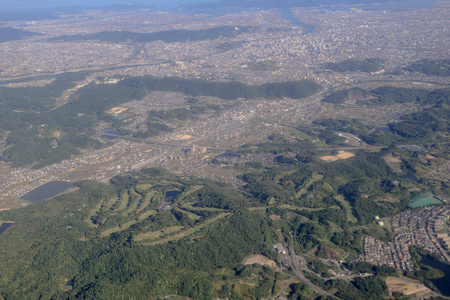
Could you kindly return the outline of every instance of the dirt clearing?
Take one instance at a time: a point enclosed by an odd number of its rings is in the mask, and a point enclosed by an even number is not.
[[[260,254],[256,255],[252,255],[246,258],[243,262],[244,265],[250,265],[254,264],[267,265],[271,267],[277,268],[276,262]]]
[[[423,296],[431,292],[431,290],[427,287],[422,284],[408,281],[398,278],[392,277],[388,277],[386,281],[387,287],[388,285],[389,293],[392,295],[393,292],[400,292],[406,295],[411,295],[416,294],[416,296]]]
[[[335,156],[338,157],[340,159],[347,159],[355,156],[355,154],[348,152],[343,151],[339,151],[339,154]]]
[[[342,159],[347,159],[355,156],[355,154],[348,152],[343,151],[339,151],[337,155],[333,156],[332,155],[322,156],[319,158],[327,162],[333,162]]]

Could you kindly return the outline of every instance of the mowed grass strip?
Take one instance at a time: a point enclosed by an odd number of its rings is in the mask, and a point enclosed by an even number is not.
[[[311,136],[300,130],[295,128],[290,128],[289,131],[299,138],[302,139],[307,140],[311,140],[312,138]]]
[[[306,193],[309,187],[316,182],[317,182],[323,179],[323,175],[317,174],[318,173],[313,173],[312,179],[306,184],[304,188],[303,188],[298,192],[296,193],[296,197],[299,198]]]
[[[154,210],[151,210],[147,211],[138,216],[139,221],[143,221],[144,220],[150,216],[156,213],[156,211]]]
[[[226,211],[223,209],[208,207],[194,207],[193,204],[195,203],[184,203],[181,205],[183,209],[184,208],[191,210],[203,211],[220,212]]]
[[[196,214],[182,209],[177,207],[173,208],[177,211],[179,211],[187,215],[188,215],[189,218],[193,220],[197,220],[201,218],[202,217]]]
[[[356,217],[352,214],[353,210],[349,202],[341,195],[338,195],[334,198],[337,200],[346,208],[347,214],[347,219],[348,221],[356,223],[357,221]]]
[[[139,205],[139,206],[136,212],[138,214],[149,205],[150,205],[150,201],[151,199],[155,194],[155,192],[150,192],[144,196],[144,198]]]
[[[272,206],[263,206],[259,207],[252,207],[248,208],[248,210],[253,211],[262,211],[267,209],[271,207],[274,207]]]
[[[100,232],[100,237],[104,237],[116,232],[119,232],[129,228],[131,226],[139,222],[133,219],[133,220],[130,221],[122,224],[121,226],[114,227],[106,230],[101,233]]]
[[[178,240],[185,237],[190,235],[217,221],[231,214],[232,213],[223,213],[211,219],[210,219],[199,225],[194,227],[178,233],[170,237],[163,239],[147,243],[144,243],[144,245],[150,245],[166,243],[166,242]]]
[[[116,212],[126,210],[128,206],[129,198],[128,192],[124,192],[120,195],[119,204],[120,206],[115,210]]]
[[[275,176],[274,180],[272,181],[277,182],[278,182],[283,178],[286,176],[294,174],[297,171],[294,169],[290,170],[289,170],[281,173]]]
[[[129,228],[131,226],[147,218],[151,215],[155,213],[155,211],[153,210],[151,210],[144,213],[138,217],[138,221],[134,219],[128,222],[124,223],[120,226],[117,226],[106,230],[101,233],[100,234],[101,237],[104,237],[116,232],[119,232]]]
[[[310,208],[306,207],[296,206],[285,204],[283,205],[281,205],[280,208],[285,209],[296,211],[318,211],[323,210],[329,208],[338,208],[336,205],[325,208]]]
[[[147,183],[143,184],[138,184],[136,187],[136,189],[143,191],[150,189],[154,184],[152,183]]]
[[[130,215],[136,210],[137,210],[138,206],[139,203],[142,198],[142,195],[133,190],[129,190],[130,196],[129,204],[128,208],[122,213]]]
[[[168,227],[158,231],[146,232],[138,234],[135,238],[136,241],[139,241],[151,239],[156,239],[165,234],[171,234],[175,232],[179,231],[185,227],[182,226],[171,226],[173,227]]]
[[[297,206],[285,204],[281,205],[280,204],[279,208],[284,209],[295,211],[318,211],[326,209],[327,208],[312,208]],[[262,206],[260,207],[252,207],[248,208],[248,210],[253,211],[262,211],[275,206]],[[335,208],[337,209],[338,207],[334,205],[335,206],[331,206],[328,208]]]
[[[104,206],[103,204],[103,209],[105,209],[113,207],[114,204],[118,202],[116,201],[119,201],[119,198],[117,197],[113,198],[112,197],[109,201],[105,201]]]
[[[84,220],[87,224],[88,222],[89,227],[96,227],[99,225],[94,224],[91,218],[99,212],[104,204],[109,202],[112,200],[114,200],[114,198],[108,201],[106,200],[102,200],[92,209],[91,209],[88,215]]]
[[[181,201],[182,201],[188,196],[194,192],[195,192],[201,189],[202,187],[203,189],[203,185],[197,185],[193,186],[187,190],[183,192],[180,196]]]

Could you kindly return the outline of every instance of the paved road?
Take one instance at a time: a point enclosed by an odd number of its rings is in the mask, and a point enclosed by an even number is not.
[[[296,257],[300,258],[301,261],[305,268],[307,268],[307,265],[305,264],[306,260],[302,257],[295,254],[294,246],[290,247],[289,248],[286,244],[282,235],[279,231],[278,233],[286,249],[288,249],[290,258],[289,263],[294,273],[300,280],[308,285],[311,289],[317,293],[319,293],[335,299],[341,299],[326,291],[318,286],[314,284],[308,279],[306,278],[296,262]],[[293,246],[293,236],[291,235],[292,244]]]
[[[292,283],[292,281],[294,277],[292,275],[289,279],[282,281],[282,287],[280,291],[279,291],[277,295],[271,297],[270,299],[276,299],[282,295],[282,294],[286,288],[288,284]]]

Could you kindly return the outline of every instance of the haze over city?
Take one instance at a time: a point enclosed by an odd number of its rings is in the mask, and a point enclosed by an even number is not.
[[[450,151],[450,37],[449,2],[417,0],[308,0],[134,1],[0,1],[0,258],[0,299],[283,299],[416,299],[450,295]]]

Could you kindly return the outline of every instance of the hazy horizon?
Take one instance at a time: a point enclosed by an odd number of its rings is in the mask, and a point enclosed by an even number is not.
[[[145,6],[152,6],[165,9],[168,8],[176,8],[184,5],[217,2],[223,2],[220,0],[137,0],[133,1],[119,0],[98,0],[94,2],[86,0],[64,0],[60,1],[56,0],[22,0],[18,1],[12,0],[0,0],[0,11],[17,10],[47,9],[71,7],[92,7],[115,6],[134,6],[138,5]],[[422,7],[433,7],[438,0],[392,0],[392,8],[408,6],[410,5],[415,8]],[[368,5],[377,5],[372,1],[368,1]],[[237,2],[231,1],[232,4]],[[247,2],[243,0],[242,3]]]
[[[216,0],[160,0],[138,1],[114,0],[98,0],[94,2],[85,0],[66,0],[62,1],[52,0],[41,1],[25,0],[18,1],[6,0],[0,0],[0,10],[17,10],[40,9],[66,7],[97,7],[115,5],[121,5],[128,6],[139,5],[163,7],[177,7],[181,5],[205,2],[213,2]]]

